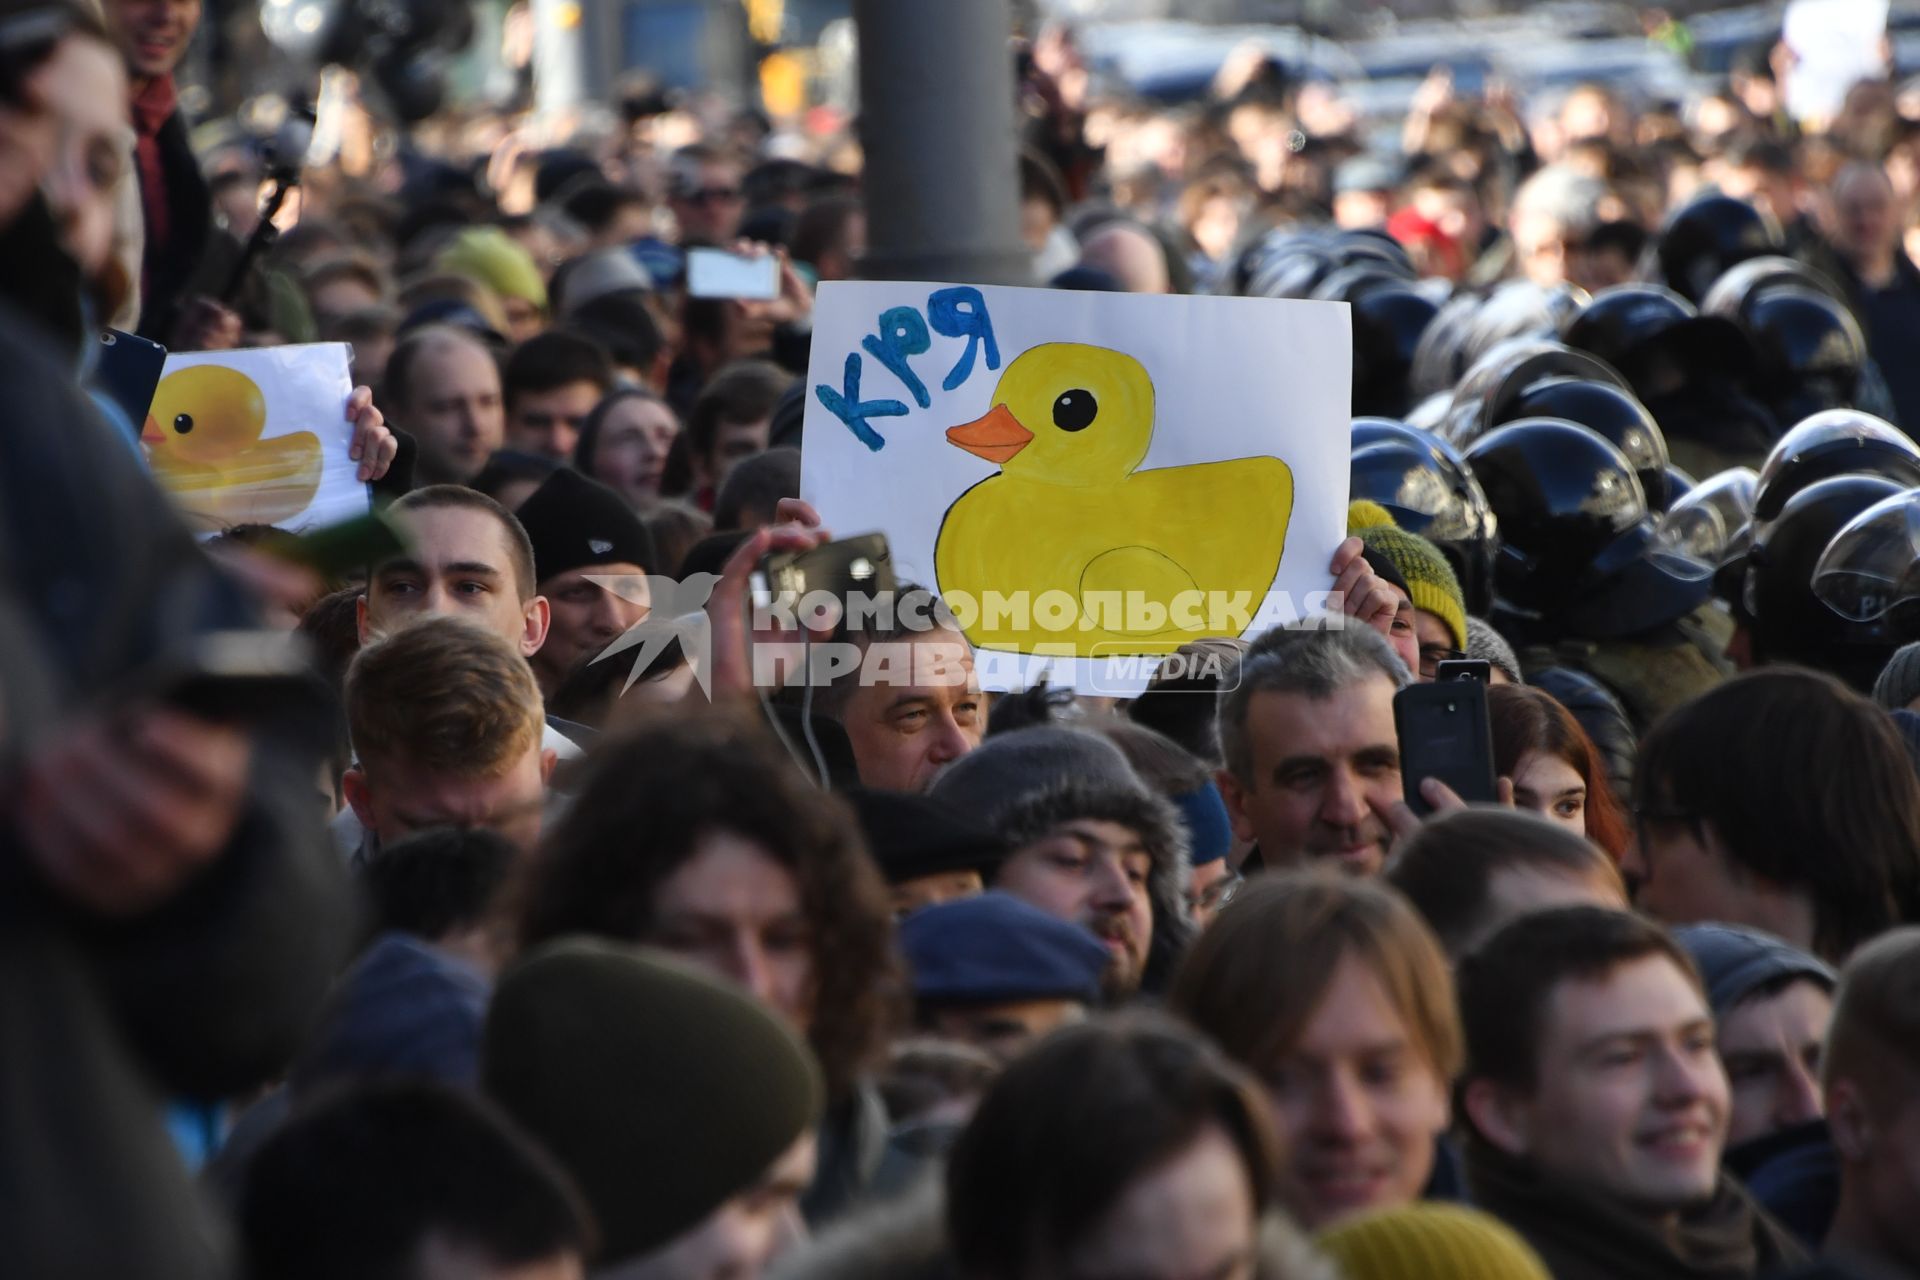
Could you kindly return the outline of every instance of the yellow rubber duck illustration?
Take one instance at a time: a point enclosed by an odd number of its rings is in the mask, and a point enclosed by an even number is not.
[[[217,530],[244,523],[275,523],[298,514],[312,503],[321,478],[322,452],[319,437],[307,431],[261,440],[267,417],[264,397],[253,379],[230,368],[207,363],[174,372],[159,382],[142,434],[153,475],[197,529]]]
[[[1278,458],[1256,457],[1139,471],[1155,426],[1155,393],[1145,367],[1127,354],[1086,344],[1050,343],[1030,348],[1005,367],[986,416],[947,430],[948,441],[999,466],[1001,471],[966,490],[946,512],[935,545],[935,571],[942,594],[962,593],[990,607],[959,615],[975,645],[990,649],[1091,657],[1165,654],[1198,637],[1238,633],[1239,627],[1223,626],[1212,602],[1245,592],[1248,613],[1257,612],[1280,564],[1293,502],[1292,470]],[[1014,606],[995,610],[989,603],[996,596]]]

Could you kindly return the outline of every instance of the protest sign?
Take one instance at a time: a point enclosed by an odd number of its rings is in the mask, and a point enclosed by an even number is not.
[[[347,345],[332,343],[169,355],[143,427],[142,440],[153,476],[196,530],[209,533],[246,523],[270,524],[292,531],[327,525],[368,513],[370,493],[349,453],[353,426],[344,413],[352,387]]]
[[[1345,531],[1351,364],[1350,324],[1344,304],[1226,297],[1151,296],[893,282],[825,283],[818,293],[805,411],[802,493],[839,537],[879,530],[889,538],[895,578],[935,587],[973,644],[983,686],[993,691],[1030,687],[1042,678],[1092,694],[1135,694],[1169,652],[1203,636],[1251,636],[1321,608],[1331,585],[1326,568]]]

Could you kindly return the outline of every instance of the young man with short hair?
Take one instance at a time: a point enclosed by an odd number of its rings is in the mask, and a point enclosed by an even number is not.
[[[1823,1071],[1826,1109],[1841,1171],[1840,1200],[1825,1248],[1829,1257],[1858,1266],[1863,1277],[1911,1275],[1920,1268],[1920,1069],[1920,928],[1905,927],[1889,932],[1859,950],[1842,971]]]
[[[1630,913],[1589,905],[1526,914],[1505,926],[1459,965],[1457,982],[1468,1057],[1458,1094],[1466,1119],[1468,1176],[1475,1204],[1506,1220],[1540,1252],[1558,1280],[1599,1280],[1625,1276],[1690,1280],[1756,1276],[1802,1258],[1799,1248],[1720,1167],[1730,1108],[1728,1080],[1715,1051],[1714,1025],[1704,990],[1687,953],[1658,925]]]
[[[504,438],[508,447],[563,463],[570,462],[587,417],[614,386],[613,367],[605,351],[593,340],[571,332],[556,330],[538,334],[518,346],[507,359],[502,379],[506,417]]]
[[[485,827],[529,849],[539,837],[547,780],[556,756],[542,746],[543,720],[540,693],[526,662],[496,635],[458,619],[434,617],[403,628],[361,650],[347,673],[345,702],[351,742],[358,759],[343,777],[343,790],[351,809],[374,842],[389,842],[428,828],[443,826]],[[372,852],[364,841],[357,856],[363,859]]]
[[[1386,880],[1418,909],[1454,963],[1510,920],[1531,910],[1584,903],[1627,910],[1626,892],[1618,870],[1597,845],[1535,814],[1512,809],[1464,809],[1435,816],[1405,841],[1386,870]]]
[[[397,500],[387,512],[407,536],[408,549],[377,564],[358,603],[358,625],[362,644],[423,616],[461,617],[497,634],[528,658],[545,644],[551,621],[551,603],[536,591],[534,551],[525,529],[513,514],[488,497],[460,485],[446,484],[419,488]]]

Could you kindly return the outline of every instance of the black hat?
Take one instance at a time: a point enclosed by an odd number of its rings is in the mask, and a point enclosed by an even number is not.
[[[848,793],[873,855],[890,885],[945,872],[976,870],[984,874],[1005,857],[1005,845],[992,830],[953,805],[928,795],[883,790],[857,789]]]
[[[1711,923],[1675,927],[1672,935],[1691,956],[1707,990],[1709,1003],[1716,1019],[1722,1019],[1749,996],[1764,987],[1792,978],[1805,978],[1830,993],[1838,980],[1833,970],[1820,960],[1770,935],[1749,928]]]
[[[517,514],[531,541],[535,553],[536,580],[543,583],[564,572],[592,565],[632,564],[648,572],[659,572],[651,533],[616,491],[569,468],[558,469],[520,507]]]

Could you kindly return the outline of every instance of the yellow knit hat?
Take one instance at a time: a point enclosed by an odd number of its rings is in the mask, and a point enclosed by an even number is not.
[[[1366,546],[1391,562],[1406,582],[1413,605],[1444,620],[1458,649],[1464,651],[1468,644],[1464,595],[1453,569],[1440,549],[1424,538],[1400,529],[1383,506],[1367,500],[1357,500],[1348,505],[1348,533],[1361,537]]]
[[[1508,1226],[1484,1212],[1460,1205],[1420,1202],[1345,1220],[1323,1231],[1316,1239],[1317,1246],[1337,1264],[1346,1280],[1553,1280],[1537,1253]]]

